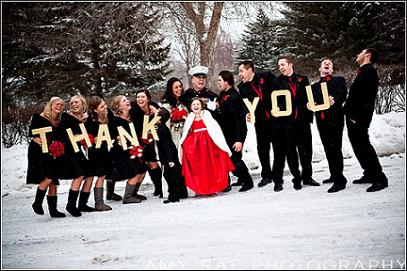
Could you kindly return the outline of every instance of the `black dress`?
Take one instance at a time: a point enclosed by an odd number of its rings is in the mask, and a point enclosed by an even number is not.
[[[64,155],[54,158],[50,152],[46,153],[42,153],[42,147],[33,140],[29,143],[28,154],[28,166],[26,180],[26,184],[39,184],[46,178],[51,178],[54,185],[59,185],[59,180],[63,167],[66,163],[66,156]],[[48,149],[52,142],[60,141],[62,144],[64,141],[66,131],[62,129],[62,125],[54,126],[46,119],[39,114],[33,114],[30,127],[30,136],[34,137],[31,130],[40,128],[51,127],[53,131],[46,134],[47,137]]]
[[[96,148],[96,142],[94,142],[93,146],[88,149],[89,164],[89,170],[88,172],[90,176],[95,176],[99,177],[108,175],[111,170],[111,166],[110,155],[107,142],[103,141],[101,144],[100,148]],[[100,122],[89,117],[85,123],[85,126],[90,137],[92,136],[96,139],[99,129]],[[107,125],[111,136],[113,132],[111,123]]]
[[[85,178],[89,177],[89,170],[90,164],[88,159],[85,155],[81,149],[81,145],[78,141],[76,143],[80,151],[75,153],[71,142],[65,129],[71,128],[73,134],[76,135],[82,133],[79,126],[81,122],[76,118],[69,114],[64,112],[61,116],[61,125],[65,131],[65,138],[66,156],[68,163],[65,167],[65,169],[61,178],[66,179],[75,179],[81,176]]]
[[[112,131],[111,136],[114,140],[113,147],[110,151],[111,169],[110,173],[108,175],[108,179],[112,179],[113,182],[127,180],[134,177],[138,174],[144,173],[147,169],[142,160],[137,157],[131,159],[130,149],[125,150],[118,144],[117,140],[115,140],[118,135],[117,127],[121,126],[131,135],[130,129],[129,122],[117,116],[112,116],[109,120],[112,126]],[[131,144],[127,143],[128,147]]]
[[[145,113],[142,110],[135,102],[132,102],[131,105],[130,115],[131,119],[134,124],[135,128],[139,141],[140,145],[143,147],[144,153],[143,160],[147,162],[158,162],[157,155],[155,148],[154,139],[150,137],[147,139],[141,139],[142,135],[144,120]],[[154,118],[154,114],[150,114],[149,117],[149,121],[150,121]]]

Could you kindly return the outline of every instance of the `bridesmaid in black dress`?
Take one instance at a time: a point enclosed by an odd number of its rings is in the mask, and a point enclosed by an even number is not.
[[[137,194],[138,190],[144,178],[146,170],[146,166],[142,159],[142,156],[137,155],[140,147],[136,146],[133,147],[130,142],[127,142],[128,150],[123,150],[122,144],[117,129],[118,127],[122,127],[131,135],[130,124],[132,121],[130,117],[130,113],[131,106],[129,101],[124,95],[119,95],[112,99],[111,108],[115,115],[113,117],[111,121],[114,133],[111,135],[114,140],[113,147],[110,152],[111,156],[111,171],[110,176],[113,182],[127,180],[125,191],[123,198],[123,204],[134,203],[139,203],[147,197]]]
[[[100,125],[104,124],[110,126],[110,130],[112,128],[109,121],[108,110],[106,102],[99,95],[93,95],[89,97],[88,102],[89,111],[90,115],[85,124],[89,137],[94,137],[95,142],[89,150],[89,160],[90,164],[89,171],[89,175],[93,176],[97,176],[97,178],[94,189],[95,209],[97,211],[108,211],[113,209],[104,203],[103,197],[104,183],[105,177],[108,173],[110,165],[110,161],[108,145],[106,141],[103,141],[100,148],[96,148],[97,137]],[[114,131],[109,131],[110,135]]]
[[[149,116],[150,121],[152,119],[157,111],[155,107],[151,105],[151,95],[148,90],[144,89],[136,91],[136,100],[131,103],[131,117],[136,129],[137,134],[140,139],[140,143],[143,147],[144,151],[144,160],[148,167],[148,171],[155,188],[153,195],[161,198],[163,197],[162,184],[162,170],[158,163],[157,155],[155,149],[155,141],[151,138],[145,140],[141,139],[143,127],[144,119],[145,115]]]
[[[61,127],[61,115],[64,109],[65,103],[60,97],[52,97],[45,107],[42,114],[33,114],[30,129],[30,134],[33,138],[29,144],[28,153],[28,167],[26,179],[27,184],[38,184],[35,200],[32,207],[36,214],[43,215],[44,211],[42,205],[46,193],[48,188],[47,202],[49,209],[49,213],[51,217],[65,217],[65,214],[57,211],[57,186],[59,182],[60,171],[65,159],[63,142],[65,136],[65,132]],[[41,140],[39,135],[32,135],[32,129],[51,127],[53,131],[46,134],[49,153],[43,153]]]
[[[72,179],[71,187],[69,191],[68,202],[65,209],[73,216],[77,217],[81,216],[81,211],[86,212],[93,212],[95,209],[87,205],[93,180],[93,176],[89,175],[89,169],[90,165],[85,141],[79,142],[75,142],[79,150],[78,152],[75,152],[71,141],[70,141],[66,132],[66,152],[68,163],[66,166],[66,171],[63,178],[66,179]],[[71,129],[73,134],[77,135],[82,133],[79,126],[81,123],[85,123],[88,117],[86,99],[80,95],[75,95],[70,99],[68,112],[62,114],[61,118],[62,124],[65,130],[69,128]],[[75,206],[79,195],[79,203],[78,208]],[[79,192],[83,180],[85,180],[82,187],[82,190]]]

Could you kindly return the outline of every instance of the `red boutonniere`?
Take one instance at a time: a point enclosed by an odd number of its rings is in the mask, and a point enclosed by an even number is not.
[[[264,84],[265,81],[262,77],[260,80],[260,84]]]
[[[300,83],[303,79],[303,77],[299,76],[298,77],[298,82]]]
[[[50,154],[54,157],[54,159],[63,155],[64,153],[64,145],[59,141],[53,141],[49,146],[49,150]]]
[[[130,152],[129,150],[131,157],[129,158],[134,159],[136,157],[140,159],[142,156],[143,158],[143,147],[140,145],[136,146],[132,145],[134,146],[131,146]]]
[[[95,142],[95,138],[92,134],[88,134],[89,139],[91,143],[92,146]],[[86,150],[88,147],[86,143],[85,139],[83,139],[79,142]]]

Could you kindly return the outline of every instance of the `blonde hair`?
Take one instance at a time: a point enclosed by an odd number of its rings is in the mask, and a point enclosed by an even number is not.
[[[65,107],[65,103],[63,99],[59,97],[55,96],[49,100],[45,106],[43,111],[42,113],[45,117],[49,118],[51,117],[52,107],[53,104],[58,102],[62,102],[64,105]]]
[[[119,95],[115,97],[114,97],[111,103],[111,109],[115,115],[121,115],[123,113],[120,107],[121,100],[126,96],[123,95]]]
[[[81,101],[83,109],[82,110],[84,114],[87,113],[88,107],[86,100],[82,95],[76,95],[72,97],[69,102],[70,110],[71,112],[71,107],[73,103],[73,102],[75,99],[79,99]]]
[[[56,124],[60,122],[60,119],[62,112],[59,114],[58,119],[57,121],[56,121],[51,118],[52,110],[52,105],[58,102],[62,102],[65,108],[65,103],[63,99],[57,96],[54,96],[47,102],[41,115],[48,119],[51,123]]]

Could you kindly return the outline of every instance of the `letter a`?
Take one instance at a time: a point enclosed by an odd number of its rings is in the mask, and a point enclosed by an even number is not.
[[[96,146],[95,148],[99,149],[101,147],[102,141],[106,141],[109,149],[111,149],[113,146],[112,141],[108,127],[108,125],[106,124],[99,124],[99,128],[98,130]]]

